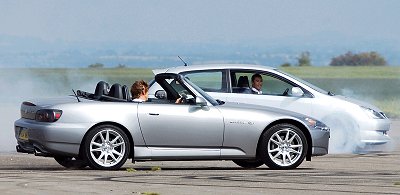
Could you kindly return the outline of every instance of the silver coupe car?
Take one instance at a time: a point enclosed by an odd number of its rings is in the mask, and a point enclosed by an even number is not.
[[[326,125],[319,121],[304,115],[279,109],[236,103],[227,103],[215,100],[182,75],[169,73],[155,75],[155,81],[160,87],[154,97],[145,102],[138,102],[132,101],[127,87],[116,83],[110,87],[106,82],[101,81],[97,85],[94,93],[85,92],[79,90],[73,95],[62,98],[25,101],[21,106],[21,118],[15,122],[15,136],[18,142],[17,151],[24,153],[32,153],[38,156],[52,157],[62,166],[72,168],[81,168],[88,165],[94,169],[114,170],[119,168],[130,158],[132,162],[154,160],[230,160],[245,168],[254,168],[264,164],[273,169],[292,169],[297,167],[305,160],[311,160],[311,156],[320,156],[328,153],[330,130]],[[180,97],[184,99],[182,104],[176,104],[175,100]]]
[[[219,99],[223,101],[247,103],[283,109],[305,114],[325,123],[331,130],[330,149],[329,153],[373,152],[385,150],[387,143],[391,141],[388,132],[390,129],[390,121],[380,109],[373,105],[357,100],[332,93],[319,88],[312,84],[275,68],[260,65],[240,64],[210,64],[208,65],[195,65],[183,66],[154,70],[154,74],[161,73],[178,73],[183,75],[206,92],[215,99]],[[262,89],[262,94],[253,94],[251,89],[252,85],[251,77],[255,74],[259,74],[263,81]],[[152,83],[149,93],[151,97],[160,88],[156,83]]]

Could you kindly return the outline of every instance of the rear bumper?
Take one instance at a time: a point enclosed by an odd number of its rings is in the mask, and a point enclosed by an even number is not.
[[[19,142],[18,140],[18,144],[16,147],[16,151],[20,153],[24,153],[33,154],[36,156],[53,157],[55,155],[47,151],[42,147],[39,145],[27,142]]]
[[[14,124],[15,137],[18,143],[17,148],[17,152],[28,153],[32,153],[39,156],[52,156],[57,155],[78,156],[79,152],[80,144],[88,128],[88,124],[76,124],[54,123],[46,123],[38,122],[30,120],[22,119],[18,119]],[[26,134],[26,137],[20,135],[23,130]]]

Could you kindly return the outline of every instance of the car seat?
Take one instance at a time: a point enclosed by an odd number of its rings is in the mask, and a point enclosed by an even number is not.
[[[117,83],[116,83],[112,85],[108,94],[108,96],[109,96],[120,99],[125,99],[123,94],[123,90],[121,85]]]
[[[240,76],[238,80],[237,87],[232,89],[232,92],[235,93],[245,93],[250,94],[251,92],[251,91],[248,78],[247,76]]]
[[[247,76],[240,76],[238,80],[238,82],[237,87],[241,87],[239,88],[245,87],[249,87],[249,83],[248,78]]]
[[[94,95],[98,98],[104,95],[108,95],[108,91],[110,90],[109,85],[107,82],[101,81],[99,82],[98,82],[96,86]]]
[[[127,86],[125,85],[122,86],[122,91],[123,99],[126,99],[127,101],[131,101],[132,99],[130,92]]]

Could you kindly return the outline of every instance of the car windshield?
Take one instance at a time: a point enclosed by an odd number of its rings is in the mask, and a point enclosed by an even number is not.
[[[325,90],[318,87],[302,79],[295,76],[289,74],[285,72],[281,71],[277,69],[275,69],[276,71],[292,78],[299,81],[304,84],[313,89],[321,93],[326,94],[330,94],[329,92],[325,91]]]
[[[206,93],[200,88],[196,85],[191,82],[191,81],[186,78],[184,78],[185,82],[186,82],[192,87],[199,93],[208,101],[213,105],[215,106],[220,104],[216,101],[216,100]]]

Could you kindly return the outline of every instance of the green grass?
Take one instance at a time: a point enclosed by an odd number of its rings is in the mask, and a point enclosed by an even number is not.
[[[380,100],[376,100],[372,102],[370,102],[381,109],[385,112],[388,117],[393,118],[400,118],[400,103],[399,98],[391,98],[393,99]]]
[[[400,67],[386,66],[388,67],[379,67],[369,66],[353,67],[349,66],[343,67],[332,67],[289,67],[279,68],[282,70],[289,73],[302,78],[352,78],[373,79],[371,78],[378,79],[400,79]]]

